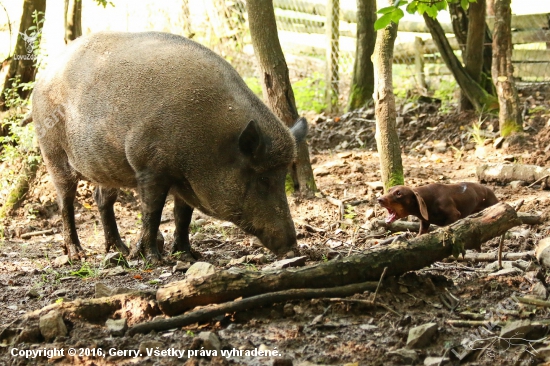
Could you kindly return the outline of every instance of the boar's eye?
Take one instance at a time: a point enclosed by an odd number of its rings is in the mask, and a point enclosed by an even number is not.
[[[266,187],[268,187],[270,182],[269,178],[265,176],[260,176],[258,180],[260,184]]]

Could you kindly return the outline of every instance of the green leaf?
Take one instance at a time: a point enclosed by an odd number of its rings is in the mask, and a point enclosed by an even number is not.
[[[393,6],[388,6],[390,7],[385,7],[377,11],[378,14],[386,14],[395,11],[396,8]]]
[[[374,24],[374,28],[375,30],[379,30],[385,28],[389,25],[392,20],[392,13],[389,13],[385,14],[378,19],[376,21]]]
[[[426,13],[431,17],[435,19],[437,17],[438,11],[436,7],[434,6],[428,6],[426,10]]]
[[[407,7],[406,6],[406,11],[410,14],[414,14],[417,10],[418,5],[414,0],[413,2],[409,3]]]
[[[392,17],[391,19],[394,23],[398,24],[400,19],[404,17],[404,11],[399,8],[398,8],[392,13]]]
[[[469,1],[467,0],[461,0],[461,6],[464,10],[468,10],[469,6]]]
[[[427,10],[429,6],[425,3],[419,3],[417,7],[417,12],[421,15],[423,15]]]
[[[442,0],[442,1],[437,2],[436,1],[435,6],[437,9],[439,11],[447,9],[447,5],[448,5],[446,0]]]
[[[406,0],[400,0],[396,6],[399,7],[406,5],[409,2]]]

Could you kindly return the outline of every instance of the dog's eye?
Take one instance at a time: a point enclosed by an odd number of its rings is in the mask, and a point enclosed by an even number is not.
[[[398,192],[397,190],[395,194],[399,197],[401,196],[401,193],[398,189]]]

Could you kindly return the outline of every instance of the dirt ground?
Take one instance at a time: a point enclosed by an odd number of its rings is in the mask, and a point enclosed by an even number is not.
[[[507,261],[507,266],[517,269],[496,275],[497,267],[491,262],[441,261],[421,270],[385,280],[376,298],[393,310],[368,308],[359,303],[322,299],[295,301],[229,314],[207,322],[163,332],[131,336],[111,336],[104,324],[76,322],[67,325],[69,334],[50,343],[0,345],[0,364],[161,365],[183,364],[200,365],[214,364],[281,365],[293,364],[368,365],[448,364],[491,365],[540,364],[549,356],[546,325],[536,343],[498,345],[499,327],[495,322],[521,320],[541,321],[548,318],[548,307],[537,307],[509,300],[517,296],[533,296],[544,299],[550,274],[528,255],[525,260]],[[173,272],[174,260],[156,268],[131,261],[132,267],[116,272],[103,268],[103,233],[90,184],[83,182],[79,185],[76,211],[79,236],[88,254],[84,262],[55,266],[54,261],[61,256],[61,222],[55,201],[55,191],[45,169],[41,169],[23,204],[5,223],[4,240],[0,247],[0,322],[3,328],[25,313],[58,302],[95,297],[98,282],[112,288],[154,290],[167,283],[184,279],[185,272]],[[332,118],[322,116],[309,116],[311,154],[317,185],[323,195],[357,204],[347,206],[342,219],[337,207],[322,197],[308,198],[293,196],[288,198],[296,225],[300,254],[307,256],[309,265],[367,250],[389,234],[374,232],[371,223],[387,215],[375,200],[381,194],[378,156],[374,136],[375,128],[373,110],[365,110]],[[480,121],[473,114],[441,114],[437,103],[408,103],[400,105],[398,122],[406,184],[414,186],[435,182],[476,181],[475,168],[485,162],[512,162],[548,166],[550,139],[550,106],[548,88],[539,86],[522,90],[522,99],[529,112],[525,117],[526,140],[521,143],[496,149],[493,145],[499,122],[494,116],[486,118],[478,132],[473,125]],[[192,229],[192,244],[203,260],[221,270],[236,266],[258,271],[277,259],[254,239],[232,225],[196,212]],[[158,341],[159,350],[200,349],[195,337],[202,331],[215,332],[224,350],[277,350],[282,357],[237,356],[225,357],[129,356],[109,355],[99,357],[84,353],[70,356],[26,358],[17,354],[18,350],[65,349],[139,350],[144,341]],[[521,211],[539,214],[546,220],[550,212],[550,192],[531,187],[492,186],[499,200],[512,204],[524,199]],[[121,236],[126,243],[135,243],[140,227],[139,200],[134,191],[123,191],[115,207]],[[522,226],[510,230],[504,242],[504,252],[519,253],[532,251],[537,242],[548,235],[550,224]],[[437,332],[424,347],[407,351],[405,347],[410,328],[436,322]],[[161,230],[167,244],[171,242],[174,226],[171,200],[165,207]],[[266,263],[233,264],[229,261],[251,254],[265,254]],[[468,318],[491,320],[481,325],[458,327],[451,322]],[[482,252],[495,253],[498,247],[498,238],[482,244]],[[468,352],[463,342],[481,339],[479,350]],[[21,239],[23,234],[49,229],[52,233]],[[374,294],[366,292],[347,299],[368,300]],[[506,304],[506,311],[495,312],[499,304]]]

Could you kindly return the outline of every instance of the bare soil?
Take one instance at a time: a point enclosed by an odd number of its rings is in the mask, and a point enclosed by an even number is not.
[[[497,343],[485,341],[482,349],[461,360],[456,356],[465,351],[462,341],[499,336],[499,328],[486,324],[479,327],[454,327],[448,321],[460,319],[463,311],[487,315],[502,303],[511,311],[485,317],[493,322],[524,319],[543,320],[548,318],[548,308],[525,305],[510,300],[513,296],[532,295],[537,282],[548,288],[549,274],[534,261],[531,265],[518,261],[511,263],[521,271],[501,276],[489,276],[497,269],[487,269],[488,263],[442,261],[424,269],[384,281],[377,298],[400,315],[385,310],[368,308],[361,304],[323,299],[296,301],[226,315],[208,322],[160,333],[117,337],[111,336],[104,324],[71,323],[67,337],[59,337],[52,343],[15,345],[19,349],[72,348],[136,350],[144,340],[159,340],[165,349],[201,349],[194,337],[202,331],[216,332],[224,349],[276,349],[286,358],[294,360],[294,365],[323,364],[397,365],[424,364],[426,357],[447,357],[452,360],[434,364],[502,365],[543,363],[546,356],[535,350],[550,346],[550,341],[542,340],[531,349],[524,346],[499,347]],[[55,201],[55,190],[45,169],[41,168],[23,204],[4,224],[5,228],[0,257],[0,325],[6,326],[23,314],[56,302],[95,297],[95,284],[102,283],[112,288],[154,290],[164,284],[185,278],[185,273],[171,271],[175,261],[168,256],[166,265],[152,267],[140,262],[116,275],[103,268],[103,232],[92,196],[93,185],[83,182],[79,185],[76,211],[79,236],[88,253],[85,261],[56,267],[53,261],[61,255],[61,222]],[[306,198],[293,195],[288,198],[296,225],[300,253],[308,257],[308,265],[366,250],[385,238],[388,233],[373,232],[369,222],[385,218],[386,212],[375,202],[381,191],[373,110],[365,110],[332,118],[321,115],[310,118],[310,143],[317,184],[322,194],[347,202],[363,201],[355,206],[348,205],[342,218],[336,206],[322,197]],[[544,97],[549,92],[541,87],[522,90],[522,97],[531,112],[525,116],[526,139],[513,145],[496,149],[493,144],[498,128],[496,116],[486,116],[479,133],[472,128],[479,118],[467,113],[440,114],[438,104],[412,103],[401,105],[398,122],[406,184],[413,186],[434,182],[476,181],[475,169],[481,163],[510,161],[548,166],[550,139],[550,105]],[[203,260],[222,270],[231,267],[230,261],[251,254],[265,254],[268,263],[249,263],[240,265],[256,271],[277,259],[254,239],[232,225],[196,212],[191,243]],[[1,345],[0,364],[43,364],[120,365],[225,364],[272,365],[276,360],[271,357],[201,357],[189,359],[170,356],[98,356],[84,355],[28,359],[12,356],[12,346]],[[535,187],[493,186],[498,199],[512,204],[525,200],[521,210],[540,214],[545,220],[550,213],[550,193]],[[140,229],[139,199],[133,190],[121,192],[115,207],[120,233],[126,243],[135,243]],[[504,243],[504,252],[529,252],[541,238],[548,236],[550,224],[517,227],[508,234]],[[394,351],[404,348],[410,328],[432,322],[438,323],[438,333],[425,348],[417,349],[415,361],[396,355]],[[161,229],[168,251],[174,228],[171,200],[165,207]],[[21,239],[23,234],[52,228],[53,234]],[[482,252],[497,252],[498,238],[482,245]],[[349,299],[371,299],[372,293],[362,293]]]

